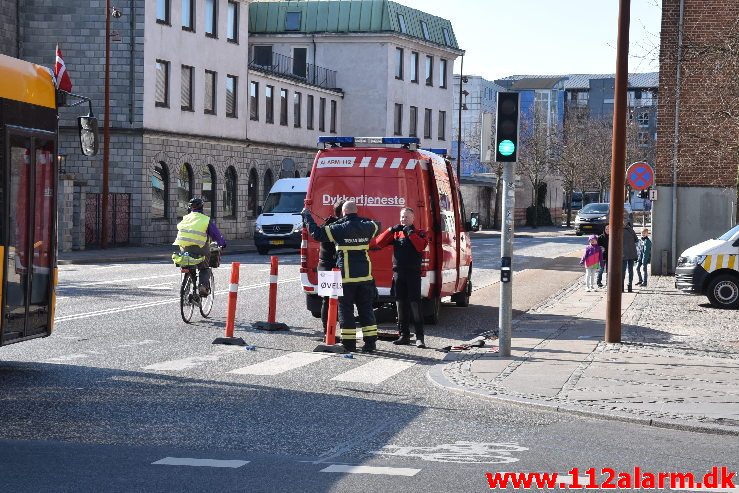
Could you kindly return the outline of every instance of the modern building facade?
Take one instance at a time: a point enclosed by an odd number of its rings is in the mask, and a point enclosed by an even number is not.
[[[658,197],[653,210],[653,272],[666,274],[674,271],[677,257],[688,247],[721,234],[737,223],[737,203],[739,192],[739,133],[737,78],[739,70],[739,3],[731,0],[663,0],[661,36],[656,168]]]

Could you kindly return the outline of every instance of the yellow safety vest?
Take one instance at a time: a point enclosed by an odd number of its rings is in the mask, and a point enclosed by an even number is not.
[[[209,216],[196,212],[192,212],[184,216],[177,226],[178,232],[177,237],[173,244],[183,247],[192,246],[204,247],[207,243],[207,230],[210,220]]]

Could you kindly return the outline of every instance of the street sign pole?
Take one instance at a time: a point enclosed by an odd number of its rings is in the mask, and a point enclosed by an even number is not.
[[[499,315],[499,331],[498,335],[499,355],[509,357],[511,353],[512,323],[512,262],[514,227],[515,195],[515,162],[504,162],[502,178],[503,182],[503,198],[501,238],[501,273]]]

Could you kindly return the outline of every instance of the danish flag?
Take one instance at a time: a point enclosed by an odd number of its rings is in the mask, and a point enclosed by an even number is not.
[[[66,70],[64,61],[62,57],[62,53],[58,45],[56,47],[56,62],[54,67],[54,71],[55,81],[57,89],[68,92],[71,92],[72,88],[72,83],[70,78]]]

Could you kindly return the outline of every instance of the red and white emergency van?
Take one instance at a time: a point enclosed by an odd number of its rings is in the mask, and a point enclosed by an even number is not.
[[[434,325],[438,320],[442,297],[450,296],[457,306],[467,306],[472,290],[472,254],[469,232],[472,227],[465,213],[458,182],[450,162],[435,152],[419,149],[417,138],[341,137],[330,136],[318,140],[325,147],[317,152],[312,168],[305,201],[318,223],[333,213],[333,204],[339,200],[353,199],[358,205],[359,215],[380,222],[382,230],[399,223],[401,207],[411,207],[415,213],[415,226],[428,232],[429,243],[422,257],[422,288],[423,306],[426,322]],[[321,299],[316,293],[319,244],[303,230],[301,252],[301,281],[306,297],[308,310],[316,317],[320,317]],[[393,301],[390,292],[392,281],[392,247],[370,252],[373,273],[379,293],[378,306]]]

